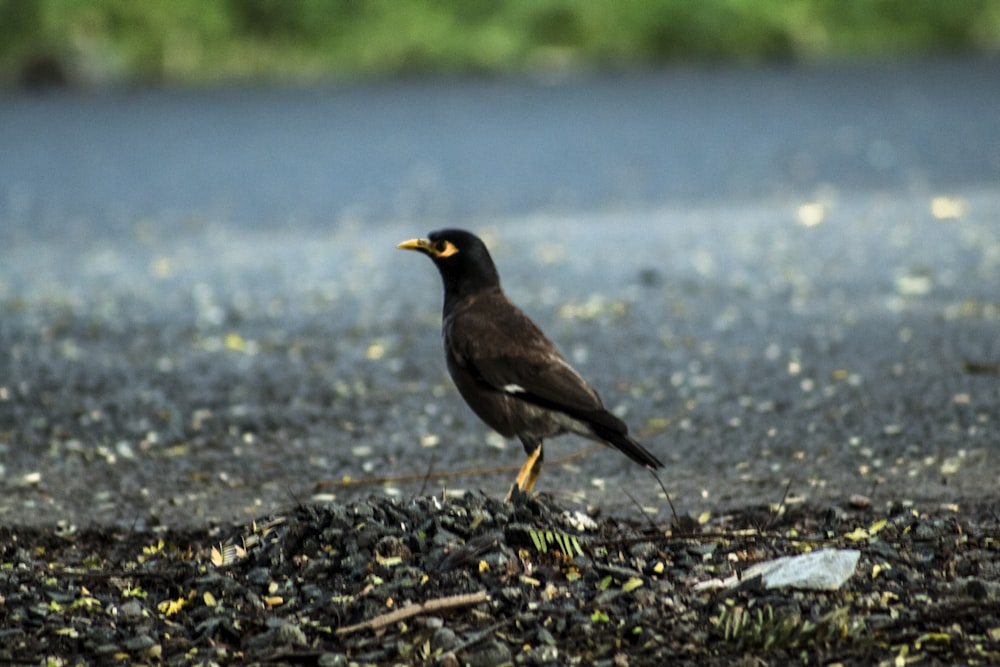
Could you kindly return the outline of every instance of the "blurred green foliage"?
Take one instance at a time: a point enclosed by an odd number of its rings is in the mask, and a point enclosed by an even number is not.
[[[505,72],[546,69],[657,65],[672,62],[746,62],[909,57],[931,53],[980,53],[1000,50],[1000,2],[993,0],[515,0],[492,2],[465,0],[0,0],[0,78],[11,81],[37,63],[56,63],[70,76],[90,80],[147,80],[191,83],[236,80],[304,80],[427,73]]]

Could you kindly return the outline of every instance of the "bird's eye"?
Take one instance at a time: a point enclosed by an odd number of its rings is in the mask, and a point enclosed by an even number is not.
[[[450,241],[442,239],[434,241],[431,246],[431,250],[434,258],[439,259],[447,258],[459,252],[458,248]]]

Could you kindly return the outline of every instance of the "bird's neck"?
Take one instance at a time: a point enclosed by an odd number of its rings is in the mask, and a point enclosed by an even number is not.
[[[442,272],[442,276],[444,287],[444,310],[445,316],[461,301],[479,293],[491,290],[500,290],[500,280],[497,271],[491,264],[475,272],[465,272],[460,275]]]
[[[490,284],[482,285],[474,289],[465,280],[459,285],[451,288],[446,284],[444,296],[443,315],[446,318],[457,309],[467,304],[492,291],[501,292],[499,281],[494,282]]]

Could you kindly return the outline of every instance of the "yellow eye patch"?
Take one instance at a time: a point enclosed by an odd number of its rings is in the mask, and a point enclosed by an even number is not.
[[[446,240],[440,240],[433,243],[431,250],[433,255],[440,258],[445,258],[453,255],[459,252],[458,248],[452,243]]]

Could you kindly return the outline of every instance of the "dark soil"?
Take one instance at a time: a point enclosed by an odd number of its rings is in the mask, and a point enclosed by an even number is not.
[[[653,524],[643,517],[587,517],[559,508],[547,496],[517,498],[510,504],[471,492],[460,498],[371,499],[357,503],[301,506],[243,527],[211,527],[180,531],[7,527],[0,530],[0,662],[70,664],[126,662],[175,664],[253,662],[335,665],[364,664],[520,665],[761,664],[769,663],[942,664],[1000,662],[1000,520],[993,504],[928,508],[898,506],[886,513],[818,506],[751,509],[698,522],[686,518],[673,527]],[[732,582],[726,587],[703,584],[738,575],[753,563],[820,548],[859,548],[862,557],[852,577],[837,591],[766,590],[758,579]]]

